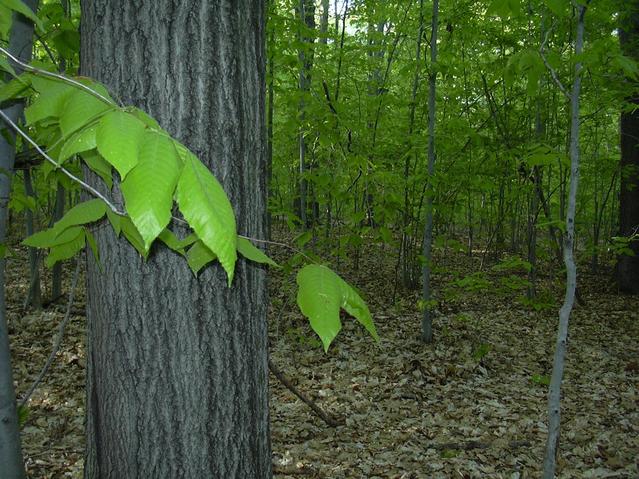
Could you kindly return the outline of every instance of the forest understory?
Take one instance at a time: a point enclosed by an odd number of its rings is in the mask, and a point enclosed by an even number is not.
[[[342,425],[330,427],[274,377],[270,377],[271,430],[275,478],[531,478],[540,476],[547,431],[547,380],[551,371],[559,309],[563,295],[562,280],[555,275],[540,271],[538,290],[545,295],[547,304],[537,310],[518,301],[522,291],[507,286],[514,275],[494,267],[496,261],[484,261],[482,281],[466,282],[458,280],[478,271],[483,257],[443,248],[435,249],[435,296],[439,301],[434,344],[425,346],[420,339],[419,291],[395,290],[396,251],[387,245],[367,244],[357,272],[349,260],[336,269],[365,295],[382,341],[378,344],[351,318],[342,318],[344,327],[327,354],[294,303],[294,277],[277,273],[271,276],[270,358],[293,384]],[[639,298],[617,295],[610,270],[596,275],[580,264],[578,282],[584,305],[578,305],[571,316],[569,347],[563,388],[561,441],[558,474],[562,478],[639,478]],[[82,276],[64,339],[53,366],[29,401],[29,414],[21,434],[29,478],[82,478],[84,438],[85,348],[84,283]],[[66,297],[42,311],[23,311],[28,285],[27,249],[17,246],[7,260],[8,316],[18,398],[22,397],[46,361],[67,305]],[[75,264],[65,263],[65,292],[69,290]],[[48,271],[43,273],[46,298],[50,282]]]

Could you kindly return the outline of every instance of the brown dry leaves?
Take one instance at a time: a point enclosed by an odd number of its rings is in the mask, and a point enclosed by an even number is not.
[[[344,426],[330,428],[271,376],[271,421],[274,470],[276,478],[539,478],[546,436],[546,387],[532,378],[550,374],[557,322],[557,309],[539,313],[517,303],[513,297],[489,291],[462,295],[441,304],[432,347],[420,343],[416,293],[400,293],[394,305],[390,303],[394,283],[393,258],[387,250],[368,248],[370,265],[363,264],[361,272],[344,275],[366,295],[383,341],[376,345],[353,320],[344,319],[344,329],[326,356],[287,294],[275,290],[271,318],[271,357],[289,378],[328,412],[345,420]],[[639,299],[612,295],[606,276],[580,275],[586,306],[577,308],[571,317],[570,340],[563,391],[560,478],[626,478],[639,477]],[[23,445],[30,478],[81,478],[83,445],[84,383],[84,317],[73,316],[54,366],[30,402],[30,418],[23,431]],[[63,312],[22,313],[20,307],[26,289],[25,262],[19,258],[9,260],[8,293],[15,377],[19,395],[23,394],[46,360]],[[466,273],[476,270],[477,261],[449,251],[438,263]],[[451,279],[447,272],[435,274],[434,283],[443,287]],[[490,350],[479,360],[476,353],[487,346]]]

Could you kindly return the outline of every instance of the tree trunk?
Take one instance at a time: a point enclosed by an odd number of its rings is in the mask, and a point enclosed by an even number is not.
[[[0,471],[2,471],[2,479],[23,479],[25,474],[20,439],[20,434],[13,381],[5,298],[5,266],[4,255],[0,255]],[[15,158],[15,135],[13,131],[7,131],[7,135],[0,134],[0,245],[5,243],[7,232],[8,203]],[[10,34],[9,51],[25,63],[31,60],[33,29],[32,23],[21,15],[15,14]],[[23,104],[19,101],[2,111],[14,122],[22,116]],[[38,6],[38,0],[24,0],[25,4],[35,12]],[[0,128],[4,129],[6,125],[0,122]]]
[[[305,231],[308,227],[307,208],[307,197],[308,183],[305,177],[307,166],[306,158],[307,154],[306,131],[306,96],[310,90],[311,82],[311,72],[313,64],[314,54],[313,46],[314,42],[314,37],[309,35],[309,32],[304,30],[315,30],[315,8],[313,0],[299,0],[298,10],[300,34],[299,37],[300,46],[298,52],[298,56],[300,67],[298,85],[300,96],[298,111],[299,115],[299,129],[298,134],[299,156],[299,172],[300,176],[299,191],[299,216],[302,223],[302,227]]]
[[[639,111],[627,109],[621,114],[621,175],[620,198],[620,236],[630,237],[639,233]],[[637,49],[639,42],[639,0],[623,2],[624,13],[621,20],[620,37],[621,47],[624,54],[639,61],[639,53]],[[619,256],[617,267],[617,274],[618,284],[621,291],[633,294],[639,294],[639,240],[635,238],[629,245],[635,256],[623,255]],[[639,105],[639,90],[637,82],[629,80],[632,89],[627,102],[635,105]]]
[[[578,60],[575,65],[575,72],[570,99],[571,111],[570,144],[570,172],[569,193],[567,198],[566,227],[563,252],[564,262],[566,269],[566,284],[564,301],[559,313],[559,319],[558,330],[548,397],[548,434],[544,461],[543,474],[543,479],[554,479],[555,475],[556,461],[559,449],[561,406],[561,387],[563,376],[567,346],[569,321],[577,290],[577,274],[574,256],[575,226],[576,207],[579,178],[580,146],[580,99],[582,72],[582,63]],[[577,23],[575,45],[575,57],[580,58],[583,52],[584,36],[584,22],[587,6],[581,5],[577,8],[578,19]]]
[[[438,16],[439,12],[439,0],[433,0],[433,8],[431,42],[431,49],[429,83],[428,118],[428,191],[426,205],[426,219],[424,231],[423,254],[425,261],[422,269],[424,310],[423,309],[421,338],[426,343],[432,342],[433,336],[432,322],[433,314],[431,303],[432,295],[430,280],[432,265],[433,219],[433,191],[432,182],[436,158],[435,140],[436,100],[437,50]]]
[[[84,478],[270,478],[272,474],[268,420],[266,290],[264,269],[240,259],[231,289],[226,286],[226,275],[218,264],[205,268],[196,279],[183,258],[158,245],[145,262],[126,241],[119,240],[109,228],[98,228],[94,233],[101,253],[101,270],[89,254],[87,277],[88,360],[87,365],[87,443]],[[145,109],[210,167],[223,185],[235,209],[239,233],[252,237],[266,237],[266,175],[264,2],[245,0],[175,2],[168,0],[142,0],[134,3],[122,0],[84,0],[82,4],[81,45],[81,72],[104,82],[118,100]]]

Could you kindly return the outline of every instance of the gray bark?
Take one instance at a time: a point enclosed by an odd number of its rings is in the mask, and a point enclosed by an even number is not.
[[[0,469],[3,479],[21,479],[25,477],[16,404],[15,392],[13,382],[5,298],[5,260],[0,257]],[[15,133],[9,130],[6,135],[0,135],[0,244],[5,244],[7,233],[8,203],[15,157]],[[30,21],[20,15],[14,15],[13,23],[9,41],[9,51],[23,61],[29,62],[31,58],[33,30],[33,26]],[[19,102],[3,110],[11,120],[15,122],[22,116],[23,104]],[[38,5],[38,0],[25,0],[25,4],[35,12]],[[0,125],[3,129],[6,125]]]
[[[5,259],[0,257],[0,469],[3,479],[21,479],[25,477],[20,440],[20,433],[11,365],[11,351],[9,345],[9,329],[7,324],[5,294]],[[0,135],[0,244],[4,244],[7,237],[7,226],[9,195],[11,188],[11,180],[15,158],[15,133],[9,130],[6,135]],[[14,15],[9,42],[9,52],[25,62],[30,62],[33,42],[33,24],[21,15]],[[24,105],[19,102],[2,110],[14,122],[21,118]],[[38,7],[38,0],[24,0],[25,4],[35,12]],[[4,124],[0,128],[5,128]]]
[[[579,162],[580,158],[579,139],[580,122],[579,118],[581,79],[582,64],[578,61],[575,65],[575,75],[570,96],[571,112],[570,151],[570,180],[566,216],[566,232],[564,236],[564,245],[563,254],[566,271],[566,288],[564,301],[559,314],[559,323],[548,400],[549,423],[543,474],[544,479],[551,479],[555,477],[556,458],[559,449],[561,389],[567,345],[569,320],[575,299],[577,275],[573,251],[574,247],[576,203],[579,178]],[[584,18],[587,7],[579,5],[577,29],[575,44],[575,54],[578,58],[582,53],[584,38]]]
[[[621,118],[621,160],[620,164],[621,172],[620,201],[620,235],[630,237],[639,233],[639,110],[623,111]],[[637,50],[639,43],[639,0],[623,1],[621,19],[620,40],[623,53],[639,61],[639,54]],[[624,293],[639,294],[639,240],[635,239],[628,244],[635,256],[619,255],[617,266],[617,277],[619,288]],[[635,105],[639,105],[639,87],[638,82],[628,79],[632,90],[627,101]]]
[[[270,478],[272,474],[268,420],[267,343],[265,271],[240,259],[232,287],[226,287],[226,276],[218,264],[208,267],[195,279],[183,258],[157,245],[145,262],[127,242],[117,239],[109,227],[94,231],[102,259],[102,271],[88,254],[87,314],[88,326],[86,478]],[[196,153],[221,181],[235,209],[239,232],[254,238],[266,237],[266,172],[264,2],[245,0],[175,2],[168,0],[125,1],[121,0],[84,1],[82,5],[81,72],[104,82],[123,103],[139,106],[155,117],[169,132]]]
[[[434,173],[436,157],[435,147],[436,91],[437,36],[438,28],[439,0],[433,0],[433,9],[431,43],[431,71],[429,76],[428,125],[429,138],[428,145],[428,193],[426,203],[426,221],[424,230],[423,253],[425,261],[422,271],[423,283],[423,299],[425,303],[422,319],[422,340],[427,343],[433,342],[432,322],[433,311],[429,304],[432,294],[430,282],[432,255],[433,227],[433,195],[432,180]]]

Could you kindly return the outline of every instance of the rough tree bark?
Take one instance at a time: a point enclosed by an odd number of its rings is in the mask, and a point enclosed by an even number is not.
[[[620,235],[630,237],[635,234],[639,234],[639,110],[628,111],[627,108],[621,115],[621,165],[620,210]],[[621,16],[620,41],[623,53],[639,62],[639,0],[630,0],[623,2]],[[639,240],[635,239],[629,245],[635,256],[621,255],[618,260],[617,269],[617,277],[619,289],[624,292],[634,294],[639,294]],[[627,101],[635,106],[639,105],[639,84],[629,79],[631,91]]]
[[[5,300],[5,261],[0,255],[0,469],[3,479],[21,479],[25,477],[18,422],[12,373]],[[8,203],[15,157],[15,134],[8,130],[6,135],[0,135],[0,244],[4,244],[6,238],[7,228]],[[33,30],[33,24],[23,16],[15,14],[13,22],[9,42],[9,51],[22,61],[29,62],[31,58]],[[20,101],[2,110],[14,123],[22,116],[23,105]],[[35,12],[38,5],[38,0],[25,0],[25,4]],[[5,127],[4,123],[0,125],[1,129]]]
[[[218,264],[208,267],[195,279],[184,259],[161,247],[155,247],[146,262],[128,245],[105,226],[94,231],[102,259],[102,271],[91,257],[88,261],[88,282],[87,440],[85,478],[270,478],[272,474],[268,421],[266,296],[265,277],[263,269],[240,259],[232,287],[226,287],[226,276]],[[235,209],[239,233],[258,238],[266,237],[266,175],[264,3],[256,0],[229,0],[178,2],[167,0],[85,0],[81,2],[81,73],[104,82],[118,100],[143,108],[160,121],[161,125],[198,155],[222,183]]]

